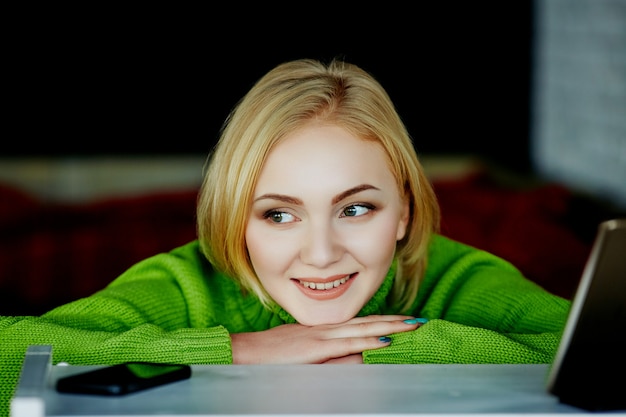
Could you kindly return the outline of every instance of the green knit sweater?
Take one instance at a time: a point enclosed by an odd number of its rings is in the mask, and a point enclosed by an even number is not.
[[[59,307],[39,317],[0,317],[0,417],[8,416],[9,402],[17,381],[25,351],[31,344],[49,344],[53,346],[53,363],[66,362],[74,365],[119,363],[125,361],[148,361],[196,364],[228,364],[233,361],[229,333],[263,330],[295,320],[281,308],[265,309],[254,296],[243,296],[233,280],[214,271],[199,251],[198,241],[194,241],[167,253],[157,255],[136,264],[102,290],[93,295]],[[414,306],[413,315],[431,320],[414,331],[392,335],[391,346],[362,353],[365,363],[415,364],[422,363],[549,363],[555,353],[570,305],[569,301],[551,294],[523,277],[517,269],[501,258],[437,235],[430,245],[429,263]],[[395,273],[391,270],[380,289],[361,311],[360,315],[395,313],[387,308],[385,301]]]

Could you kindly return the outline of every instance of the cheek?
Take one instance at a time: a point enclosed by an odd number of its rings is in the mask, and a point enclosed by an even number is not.
[[[253,266],[255,270],[263,269],[263,261],[268,259],[267,258],[268,245],[262,244],[268,240],[264,239],[262,233],[253,226],[249,226],[246,230],[246,246]]]
[[[258,277],[262,280],[268,275],[274,273],[279,272],[284,269],[290,255],[290,245],[284,243],[284,239],[278,239],[274,237],[264,228],[257,227],[253,224],[248,226],[246,230],[246,246],[254,269]]]
[[[395,253],[397,241],[398,224],[397,220],[391,219],[381,219],[381,221],[371,225],[371,227],[361,232],[359,237],[352,236],[349,240],[349,246],[353,255],[363,263],[372,266],[379,266],[384,269],[388,267]]]

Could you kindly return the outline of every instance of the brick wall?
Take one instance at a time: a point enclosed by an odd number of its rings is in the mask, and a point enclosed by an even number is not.
[[[626,207],[626,0],[535,0],[535,40],[531,158],[537,171],[546,178],[562,182],[578,190]]]

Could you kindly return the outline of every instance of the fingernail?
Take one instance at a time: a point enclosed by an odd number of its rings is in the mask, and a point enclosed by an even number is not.
[[[391,338],[386,336],[381,336],[383,337],[379,337],[379,341],[383,343],[387,343],[391,342]]]
[[[424,318],[414,318],[412,319],[408,319],[404,320],[404,323],[409,324],[424,324],[428,322],[428,319]]]

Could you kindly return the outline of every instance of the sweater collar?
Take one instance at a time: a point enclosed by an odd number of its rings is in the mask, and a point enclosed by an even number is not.
[[[384,314],[387,306],[386,300],[391,290],[395,278],[396,270],[396,261],[395,258],[383,282],[377,291],[370,300],[366,303],[357,316],[365,316],[377,314]],[[275,303],[272,309],[280,318],[284,323],[297,323],[292,315]]]

